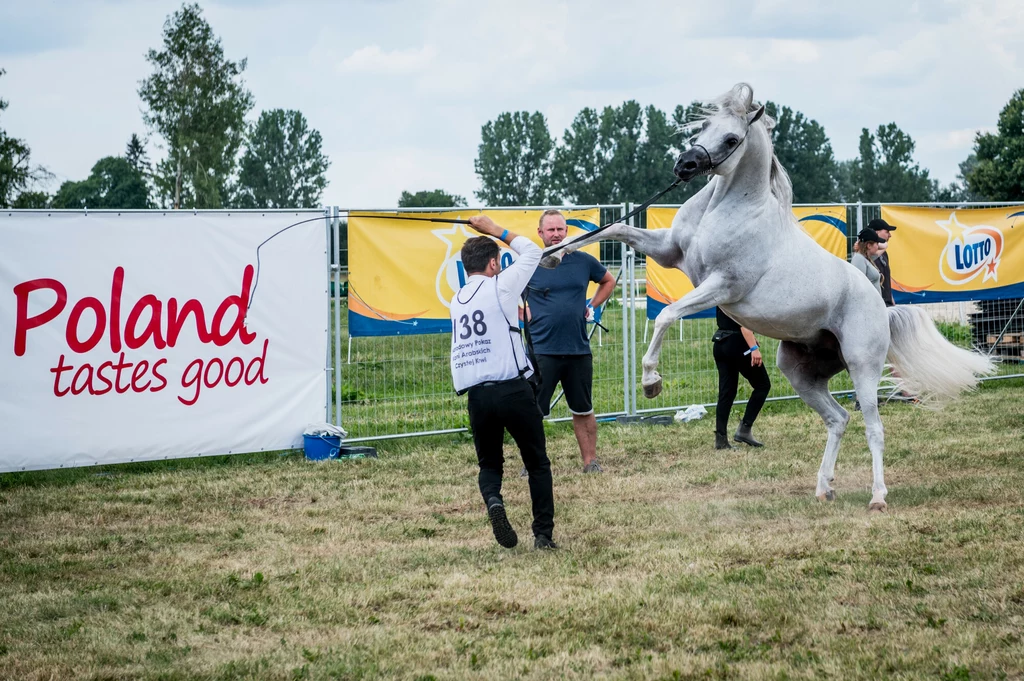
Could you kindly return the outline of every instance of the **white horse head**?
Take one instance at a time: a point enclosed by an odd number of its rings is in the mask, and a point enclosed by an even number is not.
[[[764,172],[768,174],[768,186],[784,210],[789,211],[792,206],[792,186],[789,176],[774,153],[771,141],[771,132],[777,122],[766,113],[764,105],[754,102],[752,89],[747,83],[740,83],[703,107],[701,115],[685,124],[681,132],[690,134],[690,148],[681,153],[674,167],[674,175],[687,182],[698,176],[712,174],[731,178],[741,169],[746,169],[750,184],[762,184]]]

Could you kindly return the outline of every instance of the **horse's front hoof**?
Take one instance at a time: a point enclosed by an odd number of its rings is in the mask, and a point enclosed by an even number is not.
[[[831,489],[821,494],[817,495],[817,499],[823,502],[827,501],[830,502],[835,501],[836,497],[836,493],[834,489]]]
[[[869,504],[868,508],[869,512],[876,512],[881,513],[887,511],[887,505],[885,501],[877,501]]]
[[[644,396],[649,399],[652,399],[658,396],[662,392],[663,382],[660,378],[657,381],[649,385],[643,385]]]
[[[558,267],[561,262],[561,258],[553,255],[542,258],[539,264],[540,267],[547,269],[553,269]]]

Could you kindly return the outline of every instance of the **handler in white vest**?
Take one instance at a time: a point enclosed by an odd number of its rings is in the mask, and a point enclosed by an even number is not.
[[[518,537],[508,520],[501,494],[503,471],[503,439],[506,428],[517,444],[528,475],[534,518],[532,527],[537,549],[558,549],[552,538],[554,509],[550,462],[547,455],[542,416],[531,386],[525,379],[533,373],[518,326],[518,308],[521,295],[540,261],[541,251],[531,240],[503,229],[485,215],[468,218],[474,229],[485,236],[468,239],[461,250],[461,261],[468,277],[466,283],[452,299],[450,309],[452,322],[451,367],[454,385],[459,395],[468,392],[469,420],[480,467],[479,485],[496,540],[502,547],[511,548],[517,545]],[[507,244],[519,257],[502,272],[498,244],[490,236]]]

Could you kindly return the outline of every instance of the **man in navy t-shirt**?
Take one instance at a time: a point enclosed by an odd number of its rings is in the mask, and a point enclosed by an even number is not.
[[[580,449],[585,473],[602,472],[596,457],[597,427],[592,401],[593,365],[586,324],[611,294],[615,285],[615,278],[591,255],[577,251],[563,257],[559,266],[554,269],[538,268],[529,282],[527,301],[531,336],[543,383],[537,400],[544,416],[549,415],[551,399],[558,384],[562,385],[567,405],[572,415],[574,430]],[[559,243],[566,238],[567,226],[564,216],[558,210],[547,210],[541,217],[538,233],[546,247]],[[590,281],[600,284],[591,301],[587,301],[586,294]]]

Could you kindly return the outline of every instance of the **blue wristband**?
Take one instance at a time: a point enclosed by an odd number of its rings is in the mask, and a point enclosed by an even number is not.
[[[509,232],[508,233],[508,229],[504,229],[504,230],[500,238],[500,240],[504,241],[506,238]]]
[[[744,353],[745,356],[750,354],[754,351],[759,349],[759,345],[755,344],[756,345],[748,349],[749,350]]]

